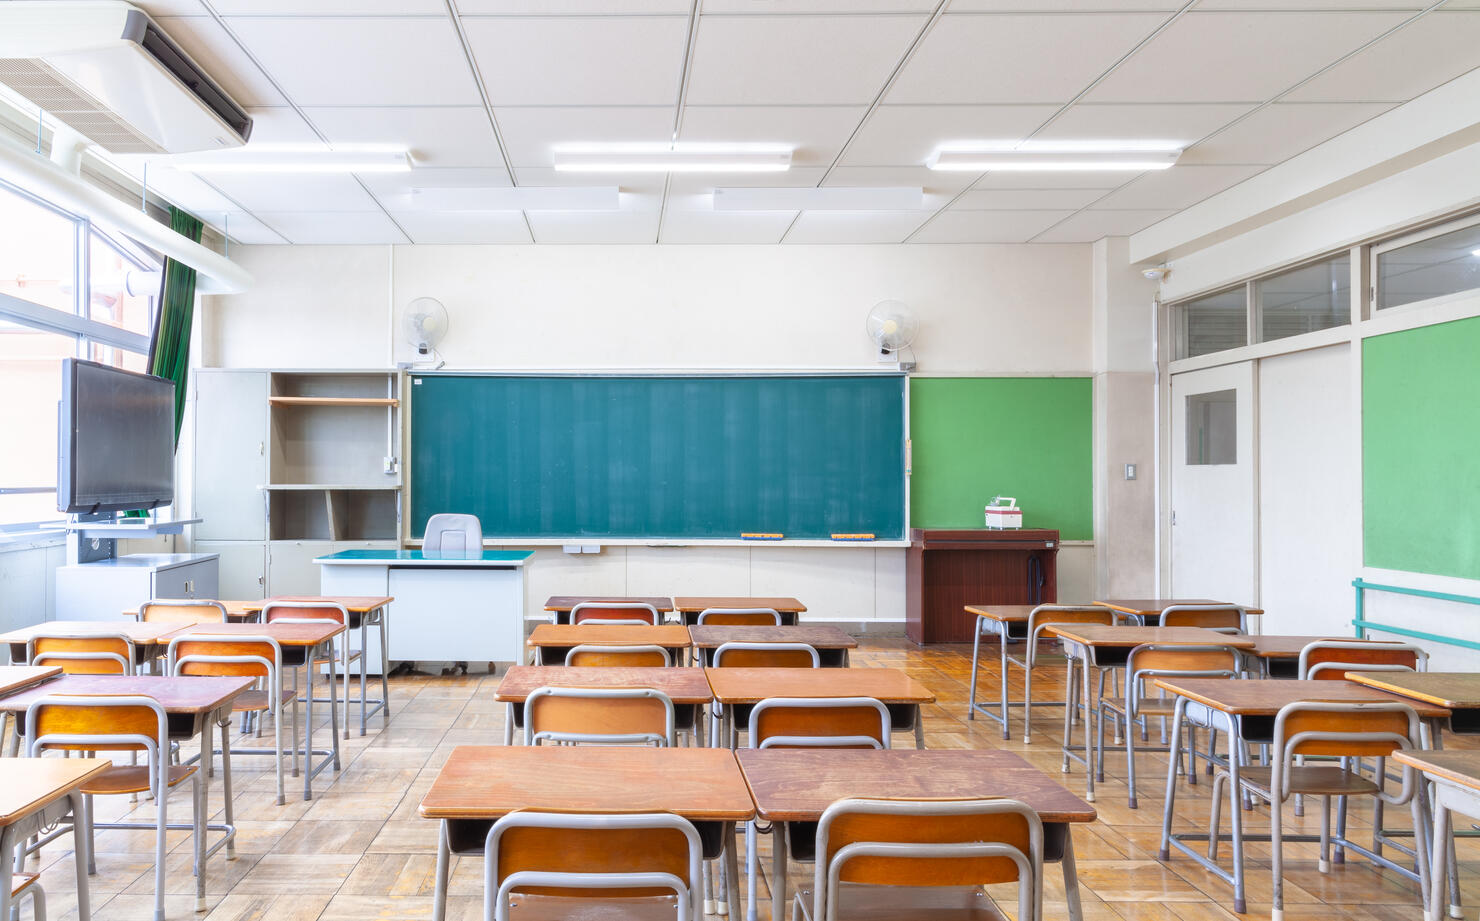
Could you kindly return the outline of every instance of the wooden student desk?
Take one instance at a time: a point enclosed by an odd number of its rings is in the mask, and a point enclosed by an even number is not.
[[[451,852],[482,854],[487,831],[496,819],[518,809],[587,812],[670,812],[695,822],[705,843],[706,859],[724,858],[727,875],[730,918],[739,919],[734,824],[754,817],[754,804],[732,751],[701,748],[627,748],[588,746],[461,746],[454,749],[419,806],[422,817],[441,821],[436,878],[436,905],[444,906]]]
[[[176,623],[144,623],[124,621],[113,622],[95,621],[49,621],[0,634],[0,644],[8,645],[11,663],[26,663],[28,641],[38,635],[49,635],[74,637],[125,636],[135,644],[136,666],[162,654],[167,646],[170,636],[188,625]]]
[[[0,761],[0,859],[6,867],[14,866],[16,850],[32,835],[41,833],[70,815],[74,817],[72,828],[78,921],[90,921],[90,888],[87,870],[86,843],[78,829],[83,823],[75,818],[85,814],[81,787],[105,772],[111,765],[111,760],[91,758],[7,758]],[[10,918],[12,883],[7,877],[6,884],[0,886],[0,918]]]
[[[1264,677],[1295,679],[1298,674],[1298,662],[1301,651],[1310,643],[1325,641],[1348,642],[1372,642],[1367,640],[1359,640],[1349,636],[1287,635],[1251,635],[1254,646],[1244,652],[1246,656],[1258,660]]]
[[[1062,862],[1070,918],[1076,921],[1082,917],[1069,824],[1094,822],[1096,810],[1016,754],[998,750],[907,750],[744,749],[735,753],[756,805],[758,817],[774,823],[774,868],[771,878],[772,918],[786,919],[786,879],[787,843],[782,824],[789,822],[816,822],[833,802],[848,797],[928,799],[935,798],[1002,797],[1020,800],[1038,812],[1045,827],[1045,860]]]
[[[1154,685],[1179,698],[1175,707],[1170,745],[1172,752],[1179,749],[1188,704],[1192,702],[1208,709],[1213,728],[1228,734],[1230,752],[1245,741],[1266,742],[1273,738],[1274,716],[1287,704],[1309,700],[1352,702],[1401,702],[1412,706],[1424,723],[1426,735],[1430,735],[1429,723],[1449,717],[1447,709],[1345,681],[1327,680],[1244,680],[1164,677],[1151,679]],[[1268,840],[1268,836],[1252,836],[1243,832],[1238,758],[1228,758],[1232,835],[1220,835],[1220,840],[1234,840],[1231,875],[1191,845],[1209,840],[1206,833],[1173,833],[1171,829],[1179,758],[1170,758],[1167,778],[1159,859],[1167,860],[1173,847],[1234,887],[1234,912],[1242,913],[1246,910],[1245,863],[1241,841]],[[1285,842],[1319,840],[1319,836],[1283,834]],[[1408,868],[1382,859],[1388,867],[1415,879]]]
[[[689,626],[696,625],[700,613],[709,608],[769,608],[780,613],[783,625],[795,625],[798,621],[798,614],[807,611],[806,606],[796,598],[787,597],[709,596],[680,596],[673,600],[674,610],[681,614],[682,623]]]
[[[809,645],[817,650],[823,667],[846,667],[848,663],[848,651],[857,648],[857,640],[833,625],[809,625],[787,626],[692,626],[688,628],[694,649],[703,651],[703,665],[712,664],[713,650],[726,643],[799,643]]]
[[[866,697],[878,700],[889,709],[893,728],[897,731],[914,731],[917,748],[925,748],[920,708],[922,704],[935,702],[936,695],[902,669],[884,668],[813,669],[807,668],[705,668],[705,672],[715,699],[722,707],[721,740],[732,739],[737,728],[734,724],[734,708],[757,703],[767,698],[825,698]]]
[[[38,685],[62,674],[62,668],[58,666],[0,666],[0,697]]]
[[[687,629],[678,625],[643,626],[639,625],[613,625],[586,623],[582,624],[540,624],[529,635],[527,643],[536,652],[536,664],[563,664],[567,653],[573,648],[580,645],[611,646],[641,646],[654,645],[668,650],[674,665],[681,664],[682,654],[692,644]]]
[[[647,667],[570,667],[553,666],[514,666],[509,668],[497,687],[495,700],[508,703],[504,737],[505,745],[514,743],[514,728],[523,726],[523,705],[530,692],[540,687],[595,688],[650,688],[666,694],[675,706],[677,723],[680,729],[697,725],[698,708],[712,701],[712,694],[708,681],[701,670],[689,668]]]
[[[1114,599],[1110,600],[1096,600],[1094,604],[1108,608],[1137,619],[1142,625],[1159,626],[1161,613],[1167,608],[1178,605],[1196,605],[1200,606],[1229,604],[1230,602],[1217,601],[1205,599]],[[1255,613],[1254,609],[1246,609],[1250,614]]]
[[[1409,750],[1396,752],[1391,756],[1394,763],[1418,769],[1426,776],[1434,793],[1432,839],[1432,854],[1442,845],[1449,851],[1453,810],[1474,818],[1480,818],[1480,751],[1445,751]],[[1424,893],[1425,919],[1437,919],[1443,916],[1444,894],[1448,875],[1451,871],[1451,859],[1430,859],[1430,892]],[[1456,898],[1451,897],[1450,917],[1462,916]]]
[[[572,609],[579,604],[597,604],[604,603],[627,604],[644,604],[651,605],[661,614],[673,612],[673,600],[666,596],[619,596],[615,595],[597,596],[584,596],[559,595],[548,598],[543,609],[556,613],[556,624],[569,624]]]
[[[1343,674],[1347,680],[1409,699],[1445,708],[1451,712],[1448,724],[1450,731],[1459,734],[1480,734],[1480,674],[1460,672],[1371,672],[1351,671]]]

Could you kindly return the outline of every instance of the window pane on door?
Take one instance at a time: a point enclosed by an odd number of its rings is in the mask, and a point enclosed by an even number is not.
[[[1188,395],[1186,399],[1186,462],[1188,466],[1231,464],[1237,464],[1237,418],[1236,389]]]
[[[1269,341],[1310,332],[1349,324],[1351,304],[1349,252],[1332,259],[1259,280],[1255,286],[1261,309],[1261,341]]]
[[[1383,309],[1480,288],[1480,223],[1380,253],[1376,260],[1376,308]]]

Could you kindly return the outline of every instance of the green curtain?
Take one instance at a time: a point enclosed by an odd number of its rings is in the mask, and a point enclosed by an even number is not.
[[[176,386],[175,401],[175,440],[178,447],[185,403],[190,344],[193,321],[196,281],[196,270],[167,257],[165,264],[161,293],[151,341],[148,364],[149,373],[175,381]],[[198,243],[202,239],[203,223],[186,212],[170,206],[171,229]]]

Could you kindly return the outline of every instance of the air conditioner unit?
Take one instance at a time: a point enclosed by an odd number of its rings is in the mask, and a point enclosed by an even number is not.
[[[142,11],[122,0],[12,0],[0,3],[0,81],[37,105],[46,115],[67,125],[106,151],[122,154],[167,154],[231,148],[247,143],[253,119]]]

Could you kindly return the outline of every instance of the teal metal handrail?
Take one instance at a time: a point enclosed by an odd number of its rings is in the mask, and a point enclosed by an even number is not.
[[[1368,582],[1359,578],[1352,581],[1356,594],[1355,617],[1351,622],[1359,639],[1364,638],[1368,629],[1480,651],[1480,642],[1410,629],[1368,620],[1365,615],[1365,590],[1372,590],[1465,604],[1480,605],[1480,597],[1470,596]]]

